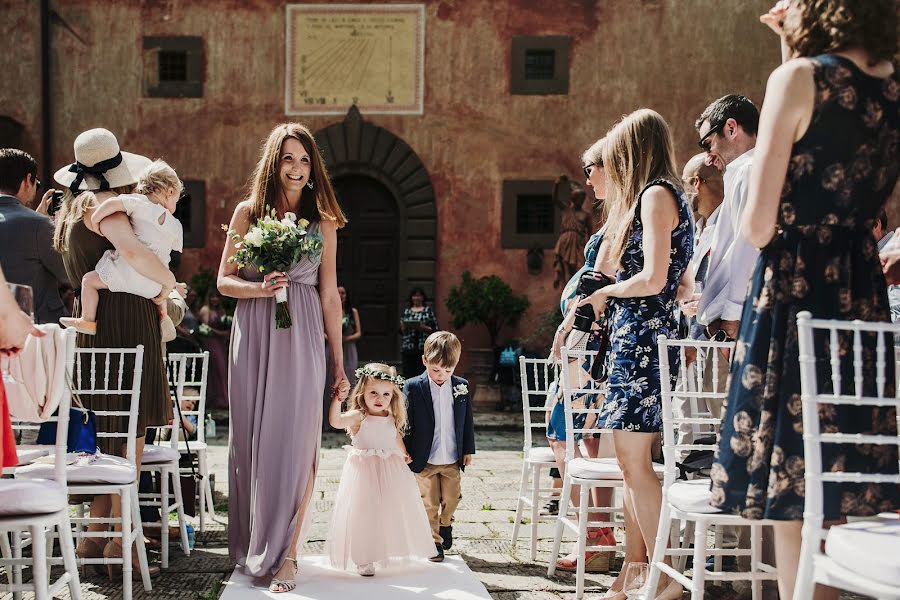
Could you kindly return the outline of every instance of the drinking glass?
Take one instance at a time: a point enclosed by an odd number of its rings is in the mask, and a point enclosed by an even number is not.
[[[640,600],[644,597],[649,579],[649,567],[648,563],[632,562],[626,565],[624,584],[623,591],[629,600]]]
[[[30,317],[33,323],[34,317],[34,297],[33,290],[30,286],[21,284],[7,283],[7,287],[14,298],[20,310]],[[4,383],[18,383],[9,371],[10,361],[9,357],[3,357],[3,379]]]

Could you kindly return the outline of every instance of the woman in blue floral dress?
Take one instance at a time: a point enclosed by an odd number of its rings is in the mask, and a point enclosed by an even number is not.
[[[792,58],[770,75],[761,115],[756,151],[741,234],[761,250],[744,306],[734,357],[717,461],[712,467],[712,505],[751,519],[773,519],[780,596],[790,599],[796,583],[805,497],[805,465],[796,314],[805,310],[822,319],[890,321],[886,284],[872,231],[873,222],[890,197],[900,174],[900,77],[892,61],[898,50],[896,0],[833,0],[827,3],[793,0],[783,15],[776,8],[767,16]],[[896,484],[825,484],[823,509],[826,522],[848,515],[871,515],[900,507],[900,495]],[[823,448],[823,469],[895,474],[898,468],[897,447],[826,443]],[[849,433],[896,435],[896,411],[891,407],[820,407],[821,430]],[[876,336],[862,336],[863,396],[874,395],[877,377],[885,377],[887,397],[894,395],[895,365],[889,358],[883,373],[876,373]],[[853,335],[838,334],[839,351],[844,355],[843,394],[854,394]],[[831,391],[829,335],[815,338],[818,378],[824,391]]]
[[[674,337],[678,333],[674,312],[678,288],[693,253],[693,226],[690,209],[680,184],[674,161],[673,142],[668,125],[657,112],[642,108],[627,116],[609,132],[603,156],[608,182],[606,207],[608,215],[606,240],[598,258],[598,270],[616,277],[616,283],[603,288],[582,301],[581,305],[591,304],[598,314],[609,306],[610,347],[607,356],[607,393],[598,421],[612,431],[617,458],[623,471],[626,502],[630,502],[639,527],[626,527],[626,536],[641,535],[649,557],[653,555],[661,501],[661,486],[652,466],[651,452],[662,426],[657,338],[661,334]],[[658,598],[680,598],[681,586],[673,580]],[[668,358],[677,374],[678,355],[674,351]],[[610,589],[615,595],[624,597],[618,580]]]

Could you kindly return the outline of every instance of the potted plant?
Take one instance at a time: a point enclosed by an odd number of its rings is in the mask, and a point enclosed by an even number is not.
[[[483,406],[495,404],[499,397],[499,388],[490,381],[494,368],[494,349],[497,345],[498,337],[505,326],[515,326],[531,304],[526,296],[515,294],[508,284],[495,274],[474,279],[469,271],[464,271],[460,284],[450,289],[446,303],[447,308],[453,317],[453,328],[460,329],[469,324],[479,324],[486,328],[490,341],[490,348],[472,348],[468,349],[471,378],[481,392],[476,394],[476,403]]]

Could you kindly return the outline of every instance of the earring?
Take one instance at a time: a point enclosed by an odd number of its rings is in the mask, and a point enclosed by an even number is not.
[[[312,179],[310,179],[306,185],[309,189],[313,189],[314,185],[314,183]]]

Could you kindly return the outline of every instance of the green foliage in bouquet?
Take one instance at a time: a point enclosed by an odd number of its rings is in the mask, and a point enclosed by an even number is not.
[[[447,299],[446,306],[453,316],[453,327],[459,329],[470,323],[484,325],[488,331],[492,347],[496,347],[498,336],[505,325],[515,326],[531,303],[525,295],[516,295],[507,283],[495,274],[475,279],[469,271],[464,271],[460,285],[451,288]]]
[[[296,214],[289,212],[285,213],[285,217],[279,220],[276,215],[276,211],[267,207],[265,216],[257,221],[243,237],[223,225],[223,229],[235,243],[236,253],[228,260],[241,268],[249,267],[260,273],[282,272],[287,273],[301,258],[317,256],[322,251],[322,238],[307,234],[308,220],[302,219],[298,220]],[[276,329],[290,328],[292,323],[287,302],[287,289],[282,289],[276,292],[276,310],[275,315]]]

